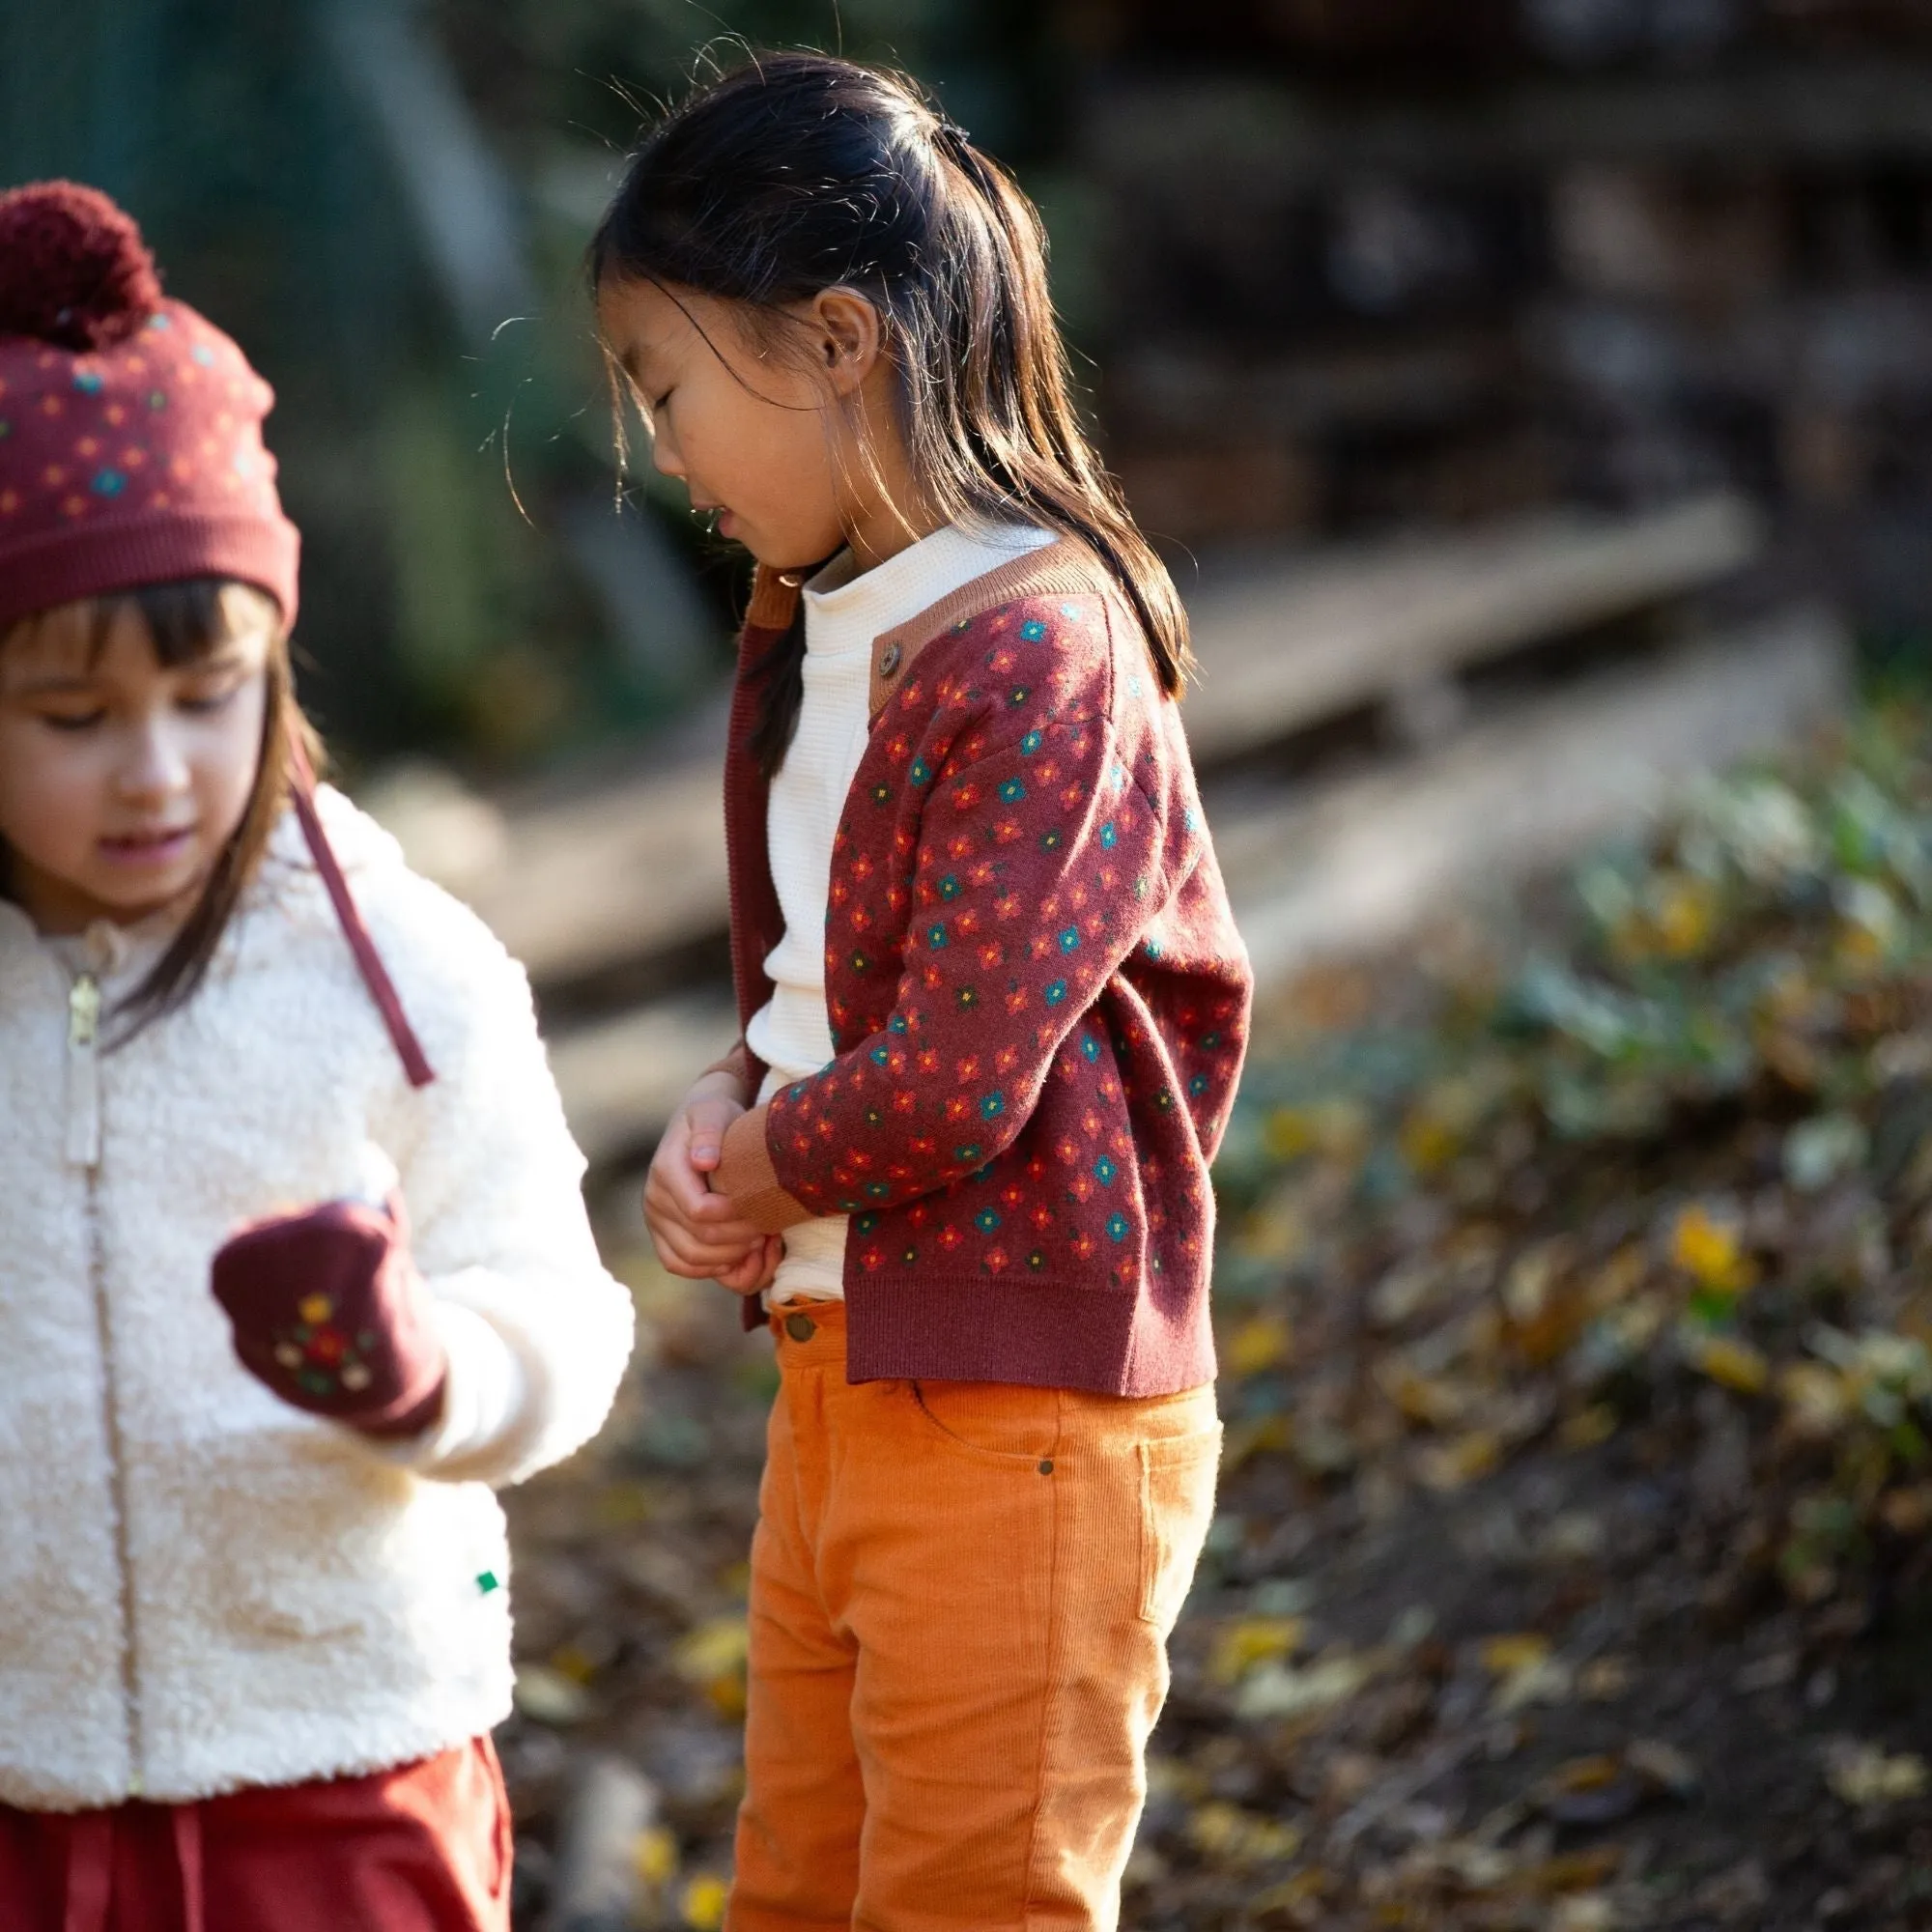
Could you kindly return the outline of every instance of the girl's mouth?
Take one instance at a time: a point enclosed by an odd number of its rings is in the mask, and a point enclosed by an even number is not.
[[[179,860],[190,850],[194,834],[193,826],[186,826],[101,838],[99,847],[103,857],[113,864],[134,869],[159,869]]]

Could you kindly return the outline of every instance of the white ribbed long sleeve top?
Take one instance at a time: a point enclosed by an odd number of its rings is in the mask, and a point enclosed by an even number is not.
[[[806,638],[802,702],[795,733],[769,793],[767,838],[771,871],[784,922],[784,933],[765,961],[775,994],[749,1023],[746,1041],[769,1068],[758,1098],[822,1068],[834,1056],[825,991],[823,940],[835,834],[867,737],[871,648],[875,638],[908,621],[980,576],[1054,540],[1049,532],[1017,523],[981,529],[948,525],[860,575],[848,551],[841,554],[804,587]],[[790,1228],[770,1297],[841,1298],[846,1217],[828,1215]]]

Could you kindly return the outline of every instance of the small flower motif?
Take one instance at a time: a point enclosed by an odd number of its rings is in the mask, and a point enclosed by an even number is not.
[[[856,1216],[853,1224],[856,1232],[862,1236],[868,1236],[878,1227],[881,1217],[877,1212],[867,1211]]]
[[[1113,850],[1117,843],[1119,835],[1116,821],[1109,820],[1100,828],[1099,842],[1104,850]]]
[[[1051,852],[1059,850],[1064,842],[1064,835],[1060,829],[1052,828],[1041,834],[1039,840],[1039,846],[1042,851]]]
[[[1026,1258],[1029,1267],[1037,1271],[1042,1270],[1046,1264],[1046,1255],[1042,1249],[1035,1248],[1029,1252]]]
[[[930,950],[935,951],[944,950],[951,942],[944,923],[934,923],[927,930],[927,943]]]
[[[1078,928],[1073,925],[1063,929],[1058,936],[1059,949],[1065,954],[1068,954],[1077,950],[1081,944]]]
[[[908,771],[909,781],[916,786],[922,786],[930,781],[932,772],[923,755],[915,757]]]
[[[862,975],[869,971],[871,963],[868,956],[862,951],[853,952],[850,962],[853,971]]]
[[[1163,957],[1164,948],[1158,939],[1150,936],[1145,943],[1144,950],[1148,958],[1156,961]]]
[[[1100,1056],[1100,1048],[1098,1040],[1091,1035],[1086,1035],[1081,1037],[1080,1048],[1083,1057],[1091,1064],[1097,1063]]]
[[[1030,688],[1023,685],[1016,685],[1009,692],[1009,706],[1017,707],[1025,702],[1030,696]]]
[[[958,897],[964,888],[955,874],[948,874],[939,881],[937,889],[940,897],[944,900],[950,901]]]
[[[75,370],[72,379],[72,386],[81,393],[88,395],[99,394],[104,386],[104,379],[99,370],[92,369]]]
[[[868,1057],[873,1065],[883,1067],[888,1065],[890,1058],[890,1049],[886,1044],[880,1043],[871,1050]]]
[[[980,1104],[980,1111],[983,1119],[990,1120],[997,1118],[1004,1114],[1006,1107],[1004,1094],[997,1090],[981,1097]]]
[[[956,997],[956,1005],[963,1009],[970,1009],[979,1006],[980,998],[978,990],[970,985],[959,988]]]
[[[955,1148],[954,1154],[955,1159],[962,1163],[975,1163],[980,1158],[982,1151],[979,1144],[970,1143]]]
[[[1208,1092],[1210,1083],[1206,1073],[1196,1073],[1188,1082],[1188,1093],[1195,1097],[1200,1097]]]
[[[1019,634],[1024,640],[1031,642],[1039,642],[1047,637],[1047,627],[1043,621],[1036,619],[1028,621],[1021,626]]]
[[[1004,803],[1012,804],[1023,801],[1027,795],[1023,781],[1016,777],[1003,782],[998,788],[998,796]]]
[[[879,1200],[889,1199],[892,1191],[891,1183],[882,1179],[867,1183],[865,1192],[868,1198]]]
[[[1109,1156],[1101,1155],[1094,1162],[1093,1171],[1096,1179],[1104,1185],[1111,1185],[1118,1176],[1118,1166]]]
[[[891,787],[883,783],[872,786],[870,795],[873,802],[878,805],[883,806],[889,803],[892,795]]]
[[[1112,1240],[1119,1242],[1124,1239],[1129,1231],[1129,1223],[1125,1214],[1118,1211],[1110,1216],[1106,1224],[1106,1232]]]
[[[1002,1224],[1002,1218],[997,1209],[991,1207],[986,1207],[979,1210],[974,1217],[975,1226],[980,1233],[989,1235],[997,1231]]]
[[[888,1023],[888,1030],[895,1034],[902,1035],[909,1033],[909,1021],[903,1013],[895,1012],[892,1016]]]
[[[91,486],[96,495],[111,497],[120,495],[126,489],[127,479],[123,473],[112,469],[103,469],[96,473]]]
[[[1043,733],[1036,727],[1022,736],[1019,746],[1022,754],[1031,755],[1038,750],[1043,741]]]
[[[1068,982],[1064,979],[1058,979],[1048,984],[1044,991],[1044,1000],[1049,1008],[1056,1007],[1065,1001],[1068,992]]]

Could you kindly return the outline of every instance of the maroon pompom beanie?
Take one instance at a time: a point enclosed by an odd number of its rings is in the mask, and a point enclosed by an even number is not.
[[[163,298],[155,266],[133,221],[102,193],[71,183],[49,181],[0,193],[0,635],[20,618],[66,602],[185,578],[225,577],[257,585],[274,597],[289,627],[297,610],[298,536],[281,507],[261,428],[274,398],[231,339],[186,304]]]

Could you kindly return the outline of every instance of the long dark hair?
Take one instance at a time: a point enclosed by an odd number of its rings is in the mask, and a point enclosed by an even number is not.
[[[637,278],[745,305],[775,335],[781,310],[837,285],[860,292],[877,308],[898,384],[900,425],[913,471],[931,508],[947,520],[984,524],[1020,517],[1084,542],[1113,576],[1139,620],[1164,688],[1178,695],[1191,664],[1185,617],[1168,572],[1138,528],[1080,423],[1047,283],[1044,233],[1037,211],[1007,171],[942,116],[912,79],[818,53],[762,55],[700,87],[655,125],[635,156],[590,246],[591,283]],[[781,756],[797,713],[802,633],[798,628],[774,650],[753,751],[769,772]]]
[[[213,866],[193,907],[150,972],[116,1009],[116,1045],[187,1002],[202,983],[245,888],[258,868],[286,801],[293,763],[292,747],[298,736],[314,766],[321,762],[321,743],[297,704],[288,639],[277,621],[265,668],[264,721],[256,776],[242,819]],[[131,609],[145,625],[157,660],[167,670],[186,667],[211,653],[225,637],[224,593],[237,588],[266,599],[265,594],[216,577],[160,582],[94,599],[89,620],[98,652],[120,614]],[[0,651],[14,637],[28,634],[42,619],[30,617],[0,637]],[[0,896],[10,895],[8,850],[0,840]]]

